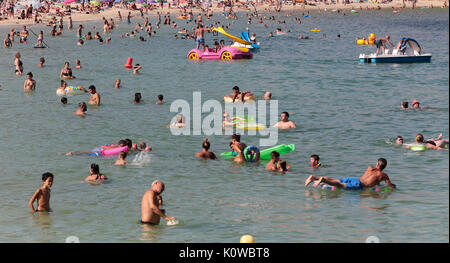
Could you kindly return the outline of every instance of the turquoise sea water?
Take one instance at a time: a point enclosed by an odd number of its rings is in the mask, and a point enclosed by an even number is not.
[[[410,143],[420,131],[427,139],[442,133],[449,138],[449,16],[448,9],[429,9],[394,13],[390,11],[368,11],[344,16],[334,13],[314,13],[297,24],[283,13],[276,14],[292,32],[287,36],[268,38],[268,32],[282,26],[267,21],[269,29],[260,24],[248,25],[243,13],[228,31],[236,36],[247,27],[257,35],[263,49],[250,60],[227,63],[219,61],[189,62],[185,57],[194,44],[192,40],[173,40],[173,35],[182,27],[192,28],[194,24],[184,25],[178,19],[179,29],[163,26],[147,43],[118,37],[133,28],[120,21],[109,45],[99,45],[94,40],[81,47],[76,46],[75,31],[65,30],[62,37],[51,38],[47,27],[31,26],[32,31],[45,30],[45,42],[52,48],[32,49],[37,37],[30,36],[29,45],[0,50],[0,207],[0,242],[64,242],[66,237],[75,235],[83,242],[238,242],[241,235],[252,234],[258,242],[364,242],[367,237],[375,235],[383,242],[449,242],[449,151],[412,152],[387,143],[400,134]],[[261,97],[268,89],[279,102],[279,112],[287,111],[299,128],[278,133],[278,143],[296,143],[296,150],[282,157],[292,165],[292,171],[285,174],[265,172],[265,163],[237,165],[231,160],[205,161],[194,158],[205,136],[173,136],[166,126],[176,113],[170,111],[170,103],[182,98],[191,103],[193,91],[201,91],[203,101],[211,99],[221,100],[236,85]],[[389,194],[344,191],[329,193],[305,190],[304,182],[309,174],[333,177],[359,176],[381,156],[388,160],[386,172],[399,189]],[[370,33],[380,36],[389,33],[395,45],[404,35],[416,39],[425,51],[433,54],[432,62],[425,64],[360,64],[358,54],[373,52],[375,48],[357,46],[354,39]],[[78,150],[90,150],[104,144],[115,143],[122,138],[131,138],[135,143],[143,139],[154,148],[146,164],[113,167],[114,159],[63,156],[57,153]],[[180,219],[179,226],[166,226],[163,219],[160,226],[148,228],[139,225],[141,197],[156,178],[167,184],[163,196],[167,213]],[[55,91],[59,84],[59,71],[68,60],[77,79],[68,81],[69,85],[95,85],[102,98],[102,106],[89,108],[85,119],[72,115],[79,101],[88,101],[88,95],[70,96],[68,105],[61,105]],[[41,186],[41,173],[51,171],[55,176],[51,200],[52,213],[31,216],[27,204],[34,191]],[[25,72],[33,72],[38,89],[30,95],[23,93],[24,77],[15,77],[13,64],[16,51],[21,52]],[[111,183],[93,186],[83,182],[92,162],[99,163],[101,172],[111,179]],[[216,155],[227,150],[230,136],[208,135]],[[400,111],[400,104],[417,98],[426,109],[419,111]],[[127,56],[142,65],[141,74],[136,76],[123,68]],[[319,154],[324,167],[314,171],[308,167],[310,154]],[[145,105],[133,105],[134,92],[142,92]],[[86,31],[101,31],[101,23],[84,23]],[[243,135],[243,142],[257,145],[260,137]],[[156,96],[163,93],[168,104],[155,106]],[[122,89],[114,90],[115,78],[122,79]],[[44,69],[37,66],[42,55],[47,61]],[[80,59],[84,69],[74,69],[75,59]],[[299,33],[310,36],[311,40],[297,40]],[[215,37],[207,33],[206,39],[210,46]],[[10,27],[0,27],[0,35],[4,36]],[[309,33],[315,27],[322,29],[322,33]],[[223,24],[232,21],[216,16]],[[136,16],[132,23],[144,21]],[[156,17],[149,18],[155,28]]]

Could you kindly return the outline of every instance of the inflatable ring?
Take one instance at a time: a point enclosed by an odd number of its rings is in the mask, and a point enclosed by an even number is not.
[[[260,151],[259,150],[256,146],[250,145],[245,148],[243,152],[245,160],[248,162],[253,162],[257,161],[256,157],[257,155]],[[254,153],[253,155],[251,152],[252,150]]]
[[[199,60],[199,55],[195,52],[193,52],[189,54],[188,57],[189,60]]]
[[[427,150],[427,147],[424,145],[411,145],[410,148],[410,150],[415,151],[423,151]]]

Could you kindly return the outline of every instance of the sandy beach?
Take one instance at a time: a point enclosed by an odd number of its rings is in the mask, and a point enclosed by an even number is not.
[[[379,9],[383,10],[387,9],[398,10],[402,9],[403,3],[399,0],[395,0],[389,3],[379,3],[376,1],[371,0],[368,2],[363,3],[341,4],[331,4],[319,2],[308,5],[298,4],[294,5],[290,4],[283,4],[281,11],[296,13],[311,11],[328,12],[339,10],[345,11],[356,10],[360,12],[367,10],[374,10]],[[122,8],[113,7],[111,8],[105,7],[99,14],[83,14],[77,11],[72,10],[72,15],[71,15],[73,22],[98,21],[102,20],[102,17],[108,18],[118,18],[118,11],[120,11],[124,17],[125,12],[131,11],[133,17],[138,17],[140,13],[135,10],[129,10]],[[430,0],[422,1],[417,1],[415,9],[434,8],[448,8],[446,1],[438,0]],[[22,20],[17,18],[17,14],[13,19],[0,20],[0,26],[21,25],[34,25],[34,19],[28,19]],[[166,4],[163,9],[158,8],[148,11],[148,15],[156,15],[157,12],[162,12],[165,14],[168,12],[174,15],[179,15],[182,9],[174,7],[169,8]],[[256,7],[258,12],[274,12],[275,7],[267,4],[264,4]],[[60,6],[52,5],[51,12],[48,14],[43,14],[42,19],[44,23],[50,20],[55,14],[55,8]],[[213,2],[213,6],[209,9],[215,14],[222,13],[222,8],[217,8]],[[238,7],[233,9],[238,12],[247,11],[254,11],[253,7],[247,8]],[[412,9],[412,2],[406,0],[406,9]],[[194,13],[202,12],[200,8],[193,8]],[[81,4],[73,3],[69,5],[73,8]],[[20,4],[25,5],[29,2],[27,1],[19,1]],[[137,4],[137,8],[141,8],[141,4]],[[68,15],[63,18],[67,19]]]

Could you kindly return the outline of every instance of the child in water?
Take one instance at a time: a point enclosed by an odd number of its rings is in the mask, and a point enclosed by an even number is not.
[[[42,175],[43,186],[35,191],[35,192],[29,202],[29,206],[32,212],[32,213],[37,212],[49,212],[51,211],[50,206],[50,195],[51,189],[50,189],[53,183],[53,178],[54,178],[53,174],[47,172],[43,174]],[[34,201],[37,200],[37,209],[34,208]]]
[[[122,150],[119,154],[118,159],[114,164],[114,165],[119,166],[125,165],[129,163],[124,159],[127,157],[127,153],[123,151]]]

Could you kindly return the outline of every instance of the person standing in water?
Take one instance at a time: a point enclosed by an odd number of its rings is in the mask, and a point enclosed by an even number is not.
[[[37,81],[33,80],[33,74],[30,72],[27,73],[27,78],[24,83],[24,91],[34,91],[36,87],[36,82]]]
[[[205,139],[202,144],[202,151],[195,154],[195,157],[197,157],[205,159],[210,159],[214,160],[218,158],[216,156],[213,152],[209,152],[210,144],[208,138],[205,138]]]
[[[165,210],[160,208],[163,204],[163,200],[161,196],[165,188],[163,181],[155,180],[152,184],[151,188],[145,192],[142,198],[141,205],[141,221],[140,219],[141,224],[158,225],[161,217],[168,221],[177,219],[174,217],[168,217],[165,212]]]
[[[23,73],[23,64],[21,60],[20,61],[21,55],[18,51],[15,55],[15,63],[14,61],[15,67],[15,71],[16,75],[17,75],[21,76]]]
[[[43,174],[42,175],[43,186],[35,191],[35,192],[29,202],[29,206],[32,213],[39,212],[49,212],[51,211],[50,206],[50,196],[51,188],[53,184],[54,175],[48,172],[47,172]],[[34,208],[34,201],[37,200],[37,209]]]
[[[88,104],[93,105],[100,105],[100,96],[96,91],[96,89],[94,85],[90,85],[92,86],[89,86],[88,91],[84,91],[87,92],[89,92],[91,94],[90,97]]]

